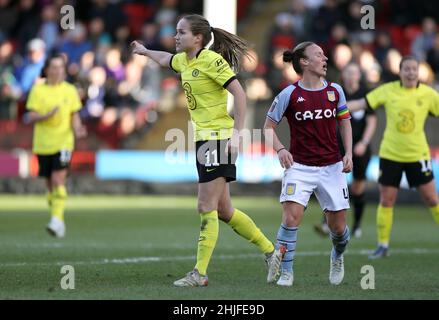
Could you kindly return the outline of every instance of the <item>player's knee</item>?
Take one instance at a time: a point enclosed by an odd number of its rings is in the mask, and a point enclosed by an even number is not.
[[[393,207],[395,203],[396,199],[397,198],[389,197],[385,198],[381,199],[381,206],[386,207]]]
[[[218,203],[217,208],[219,217],[220,216],[232,216],[234,212],[235,209],[234,209],[230,200],[225,200],[221,199]]]
[[[330,226],[331,233],[335,234],[335,235],[339,236],[343,235],[345,230],[346,226],[345,224],[340,224],[338,225],[334,225]]]
[[[200,200],[198,202],[198,212],[201,213],[209,212],[215,210],[217,210],[217,207],[212,203],[208,201],[204,201]]]
[[[283,215],[283,220],[286,226],[289,227],[296,227],[299,225],[300,221],[300,217],[292,212],[284,212]]]
[[[380,202],[381,206],[386,207],[393,207],[396,201],[396,199],[397,195],[390,194],[392,195],[386,194],[382,194],[380,200]]]
[[[53,187],[61,186],[65,185],[65,180],[63,176],[61,175],[52,174],[51,179],[50,178]]]
[[[219,204],[217,211],[218,209],[218,215],[219,219],[220,219],[227,222],[228,221],[232,218],[234,210],[232,207],[228,207],[220,206]]]
[[[439,203],[438,196],[435,194],[430,194],[432,195],[428,195],[424,198],[426,203],[429,207],[433,207],[437,205]]]

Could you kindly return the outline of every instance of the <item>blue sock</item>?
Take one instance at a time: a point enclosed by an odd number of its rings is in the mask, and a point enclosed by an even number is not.
[[[347,224],[344,231],[342,235],[338,235],[332,232],[330,232],[330,236],[333,244],[333,248],[331,253],[332,259],[337,259],[345,250],[350,238],[350,232],[348,227]]]
[[[297,236],[298,228],[296,227],[286,227],[282,223],[278,231],[277,238],[276,248],[279,248],[281,245],[286,247],[286,251],[282,261],[282,270],[285,270],[291,272],[293,271],[293,263],[296,245]]]

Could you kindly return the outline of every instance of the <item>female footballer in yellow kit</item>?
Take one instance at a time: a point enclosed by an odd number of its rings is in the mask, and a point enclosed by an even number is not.
[[[66,73],[66,63],[64,55],[53,55],[46,60],[43,70],[43,75],[47,78],[44,83],[33,85],[27,101],[27,112],[24,118],[25,123],[34,123],[33,146],[33,152],[38,156],[39,170],[39,176],[46,178],[47,198],[51,214],[51,219],[46,229],[53,236],[60,238],[65,236],[64,210],[67,194],[65,184],[68,168],[74,146],[74,139],[86,136],[86,131],[81,122],[78,112],[81,107],[81,102],[76,88],[65,81]]]
[[[369,258],[374,259],[387,257],[393,218],[393,209],[397,196],[402,175],[404,171],[410,187],[416,187],[424,200],[429,207],[435,221],[439,225],[439,200],[435,187],[430,152],[424,130],[424,125],[428,115],[439,117],[439,94],[433,89],[424,84],[419,83],[419,63],[414,56],[404,56],[400,63],[400,80],[383,84],[367,94],[365,98],[348,101],[348,108],[353,111],[368,108],[376,109],[383,104],[386,114],[386,126],[379,153],[380,161],[380,174],[379,179],[380,203],[377,209],[377,220],[378,246],[376,250]]]
[[[250,217],[232,206],[228,182],[236,180],[235,160],[239,144],[239,131],[243,128],[246,106],[246,96],[231,67],[238,71],[240,57],[247,52],[246,43],[242,39],[219,28],[213,28],[205,18],[199,15],[187,15],[178,21],[175,39],[177,54],[173,55],[167,52],[149,50],[135,40],[132,44],[133,53],[147,56],[163,66],[168,67],[181,74],[183,88],[186,96],[188,107],[194,127],[197,153],[197,167],[199,179],[198,190],[198,210],[201,220],[201,229],[198,243],[197,260],[194,269],[181,279],[174,282],[175,287],[204,286],[208,285],[207,268],[217,240],[219,230],[218,219],[224,221],[241,236],[253,243],[265,254],[267,263],[280,266],[280,252],[274,252],[274,246],[263,234]],[[234,120],[230,117],[227,111],[227,90],[234,96]],[[213,44],[209,49],[205,48],[212,38],[212,33],[214,40]]]

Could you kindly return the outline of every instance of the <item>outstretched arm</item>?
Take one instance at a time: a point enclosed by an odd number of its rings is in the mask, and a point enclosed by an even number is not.
[[[347,106],[350,112],[355,111],[356,111],[367,108],[367,103],[365,98],[361,98],[361,99],[347,101]]]
[[[170,62],[172,55],[173,54],[163,51],[150,50],[146,48],[141,43],[137,41],[132,41],[131,46],[133,54],[137,54],[146,56],[150,58],[159,64],[164,67],[170,67]]]

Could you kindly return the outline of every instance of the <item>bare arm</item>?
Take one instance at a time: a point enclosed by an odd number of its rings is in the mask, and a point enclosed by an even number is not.
[[[348,172],[352,171],[353,166],[352,159],[352,129],[351,125],[350,120],[340,120],[339,123],[340,133],[342,138],[343,144],[345,150],[345,154],[343,158],[343,172]]]
[[[83,125],[80,116],[78,112],[76,112],[72,114],[72,125],[74,132],[76,138],[82,138],[86,136],[87,134],[86,128]]]
[[[365,98],[361,98],[361,99],[347,101],[347,106],[350,112],[368,108],[367,107],[367,103]]]
[[[45,114],[41,114],[35,111],[31,111],[25,114],[23,118],[23,122],[26,124],[31,124],[49,119],[51,117],[56,113],[59,111],[59,107],[54,107],[53,109]]]
[[[369,144],[373,136],[376,129],[377,123],[377,117],[375,114],[371,114],[366,117],[366,125],[362,138],[354,147],[354,154],[357,156],[362,156],[365,154],[367,147]]]
[[[227,86],[227,90],[233,95],[234,99],[234,127],[232,137],[227,149],[227,152],[237,153],[239,150],[239,139],[241,131],[244,127],[245,117],[247,105],[246,102],[246,95],[239,81],[235,79]]]
[[[366,145],[369,144],[375,132],[377,125],[377,116],[374,114],[370,115],[369,114],[366,118],[366,127],[364,133],[363,132],[362,142],[366,144]]]
[[[172,54],[167,52],[163,51],[150,50],[146,48],[141,43],[137,41],[133,41],[131,44],[133,54],[137,54],[146,56],[150,58],[159,64],[164,67],[170,67],[170,61],[172,57]]]
[[[235,79],[227,86],[227,90],[233,95],[234,99],[234,129],[240,131],[243,129],[244,125],[246,109],[247,109],[246,99],[246,95],[239,81]]]
[[[288,168],[293,165],[294,161],[293,162],[293,157],[290,152],[286,149],[280,141],[275,131],[277,124],[268,118],[267,117],[264,126],[264,134],[266,141],[269,145],[273,146],[278,155],[280,164],[284,168]]]

